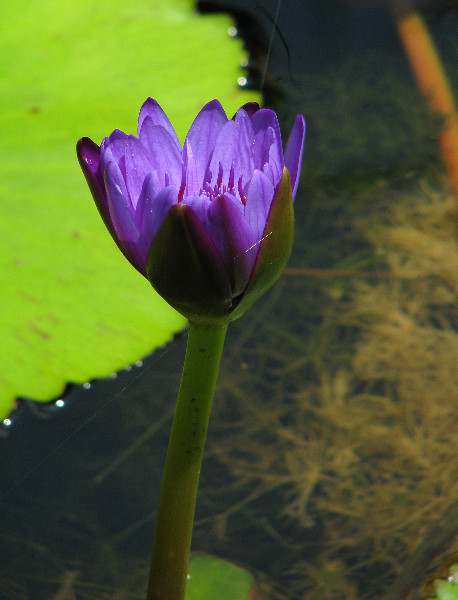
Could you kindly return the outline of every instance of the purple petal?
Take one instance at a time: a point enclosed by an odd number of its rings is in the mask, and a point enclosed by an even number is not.
[[[81,166],[90,188],[97,207],[105,225],[110,233],[113,239],[128,260],[133,261],[127,255],[124,247],[118,238],[112,219],[108,203],[108,198],[105,183],[101,169],[100,150],[98,146],[88,138],[83,138],[78,142],[77,151]],[[123,184],[122,177],[120,182]]]
[[[77,154],[79,162],[97,206],[105,222],[107,207],[107,201],[101,165],[100,147],[89,138],[85,137],[79,140],[77,144]]]
[[[157,171],[162,187],[172,184],[179,188],[181,184],[182,172],[181,148],[178,147],[169,133],[161,125],[155,125],[150,117],[146,117],[142,124],[139,136],[140,141],[148,153],[150,164],[150,171]],[[168,176],[168,182],[165,178],[166,172]]]
[[[183,153],[183,162],[186,174],[185,189],[186,195],[198,195],[201,189],[202,184],[199,180],[197,172],[197,162],[190,143],[188,139],[186,139],[184,144]]]
[[[212,174],[212,186],[220,184],[227,186],[228,184],[231,167],[234,166],[235,182],[242,178],[242,186],[250,179],[254,168],[254,163],[252,153],[254,134],[250,118],[244,110],[239,110],[236,115],[234,120],[229,120],[221,129],[218,135],[209,167]],[[218,181],[220,170],[220,164],[222,168],[222,182]]]
[[[230,120],[222,127],[216,140],[215,145],[209,166],[211,173],[211,183],[212,187],[217,185],[220,172],[222,176],[221,185],[227,185],[229,180],[230,170],[237,152],[237,127],[234,121]]]
[[[170,121],[165,113],[158,103],[153,98],[148,98],[141,107],[138,120],[138,136],[140,139],[140,134],[143,123],[146,118],[149,117],[154,125],[161,126],[167,131],[178,148],[181,150],[181,145],[174,129]]]
[[[118,129],[115,129],[108,137],[104,138],[101,145],[102,151],[105,149],[105,145],[120,141],[125,140],[127,139],[128,135],[122,131]]]
[[[124,161],[125,152],[128,136],[123,132],[119,130],[115,130],[108,138],[104,138],[101,144],[101,153],[102,165],[101,163],[102,172],[104,172],[109,162],[115,161],[119,166]]]
[[[247,198],[245,208],[245,216],[253,232],[256,241],[261,241],[273,197],[276,190],[265,174],[256,169],[247,190]]]
[[[259,104],[256,102],[247,102],[240,108],[242,109],[247,113],[250,118],[252,118],[255,113],[259,110],[260,110]],[[235,120],[236,113],[231,119]]]
[[[141,236],[138,244],[140,255],[147,257],[153,240],[157,232],[164,221],[171,207],[177,204],[178,190],[173,186],[169,186],[156,193],[153,174],[147,178],[145,185],[145,191],[142,215],[142,219],[140,223]]]
[[[248,222],[235,205],[232,199],[225,195],[218,197],[212,201],[208,213],[210,235],[221,254],[225,268],[231,282],[232,296],[236,297],[243,293],[249,279],[257,253],[255,238]]]
[[[242,175],[242,182],[245,183],[250,180],[254,169],[253,148],[255,137],[251,119],[244,109],[239,109],[235,116],[235,123],[238,129],[238,145],[237,160],[234,162],[235,166],[235,177],[236,179]]]
[[[135,223],[134,215],[128,197],[122,193],[120,184],[123,183],[123,178],[118,166],[113,161],[107,165],[105,172],[105,184],[107,192],[109,216],[115,232],[117,241],[124,254],[137,270],[146,275],[146,257],[139,252],[138,243],[140,233]]]
[[[289,137],[285,151],[285,165],[289,172],[291,177],[292,191],[293,200],[294,200],[298,186],[302,159],[306,126],[304,117],[301,115],[297,115],[294,125]]]
[[[275,186],[281,178],[284,164],[281,134],[280,129],[276,115],[272,110],[266,109],[261,109],[255,113],[252,120],[253,128],[255,135],[254,154],[255,168],[262,170],[266,172],[266,164],[270,164],[270,171],[275,174],[275,181],[271,181]]]
[[[227,121],[225,112],[218,100],[212,100],[203,107],[192,124],[186,137],[192,149],[195,158],[197,177],[200,187],[202,187],[217,137],[221,129]]]
[[[146,219],[150,218],[150,214],[153,201],[157,195],[163,188],[160,184],[159,178],[156,171],[153,171],[146,176],[138,201],[135,212],[135,222],[140,231],[142,228],[142,223],[144,223]]]
[[[186,205],[192,208],[200,223],[208,230],[208,213],[211,203],[210,199],[203,195],[201,196],[188,196],[183,199],[182,204]]]
[[[117,190],[124,196],[126,200],[129,200],[129,196],[125,180],[125,162],[123,161],[122,167],[114,160],[108,163],[104,170],[104,182],[106,191],[108,195],[112,192],[114,193]],[[135,214],[132,208],[131,206],[132,214]],[[111,168],[108,170],[108,165]],[[124,167],[124,173],[122,170]]]
[[[125,169],[126,185],[132,207],[135,211],[143,186],[146,177],[151,171],[151,164],[147,153],[142,144],[132,135],[128,137],[125,152]]]

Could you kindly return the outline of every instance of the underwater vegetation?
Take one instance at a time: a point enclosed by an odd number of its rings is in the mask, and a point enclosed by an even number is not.
[[[298,280],[282,279],[287,308],[301,313],[290,327],[275,289],[264,308],[281,319],[272,319],[254,345],[246,327],[234,341],[217,394],[217,418],[210,436],[211,472],[225,471],[231,482],[205,490],[214,503],[210,530],[216,545],[230,546],[239,526],[252,530],[259,554],[250,558],[258,569],[280,577],[274,585],[279,598],[350,600],[358,598],[375,598],[403,572],[403,565],[431,527],[457,499],[458,395],[458,316],[456,308],[458,254],[453,194],[439,181],[420,180],[406,184],[381,182],[355,200],[359,210],[370,200],[371,215],[354,219],[354,228],[366,237],[379,261],[373,278],[352,278],[318,283],[301,279],[306,295],[298,293]],[[441,552],[456,552],[456,521]],[[420,588],[422,574],[415,573],[412,588]],[[431,539],[430,561],[432,565],[438,552]],[[322,315],[316,313],[319,296]],[[208,535],[207,520],[201,523]]]

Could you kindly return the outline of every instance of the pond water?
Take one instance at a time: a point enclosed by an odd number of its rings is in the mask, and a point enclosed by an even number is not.
[[[276,109],[286,132],[298,111],[306,116],[308,128],[301,185],[296,200],[296,242],[287,272],[254,309],[229,328],[214,405],[198,501],[193,547],[230,559],[256,573],[260,598],[299,600],[400,599],[420,588],[429,574],[456,554],[458,409],[456,293],[458,289],[455,206],[436,143],[441,121],[429,114],[418,91],[388,10],[337,1],[264,1],[202,2],[203,10],[230,8],[236,13],[238,27],[252,53],[247,86],[262,86],[268,105]],[[60,403],[44,406],[28,404],[0,438],[1,523],[0,598],[7,600],[126,599],[144,597],[161,473],[186,344],[186,334],[114,378],[70,389]],[[425,2],[424,14],[456,93],[458,89],[458,11],[445,1],[437,11]],[[426,548],[424,562],[412,560],[420,543]]]

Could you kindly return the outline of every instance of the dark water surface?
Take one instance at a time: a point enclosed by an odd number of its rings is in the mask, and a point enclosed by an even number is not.
[[[425,111],[388,11],[361,8],[337,1],[282,0],[276,20],[278,1],[235,0],[228,2],[203,1],[202,10],[234,10],[239,30],[253,55],[247,70],[248,87],[262,85],[268,105],[276,109],[286,132],[298,111],[306,116],[308,127],[302,179],[296,201],[297,239],[290,265],[300,271],[286,274],[252,311],[229,328],[212,418],[199,498],[193,547],[232,559],[257,573],[262,598],[340,600],[380,598],[403,573],[403,564],[456,502],[457,393],[456,368],[456,269],[446,269],[452,250],[451,200],[436,143],[440,122]],[[64,406],[23,404],[17,421],[0,436],[0,600],[143,599],[161,474],[186,343],[185,334],[138,365],[110,380],[93,382],[89,389],[74,387],[63,398]],[[448,2],[424,11],[454,88],[458,90],[458,14]],[[440,544],[431,543],[427,561],[408,585],[418,588],[439,559],[458,550],[450,541],[458,530],[452,521]]]

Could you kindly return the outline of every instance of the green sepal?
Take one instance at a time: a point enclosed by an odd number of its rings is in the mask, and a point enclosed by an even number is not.
[[[147,276],[152,286],[169,304],[189,320],[196,322],[227,322],[232,302],[231,288],[228,276],[219,259],[219,253],[215,245],[191,208],[183,204],[177,204],[171,208],[154,239],[149,252],[147,264]]]
[[[190,321],[206,324],[226,323],[240,317],[279,278],[291,254],[294,236],[294,215],[291,182],[288,170],[284,168],[282,177],[274,195],[252,274],[244,292],[237,298],[231,297],[231,287],[228,275],[220,261],[217,248],[191,208],[180,203],[171,208],[154,239],[148,256],[147,275],[152,286],[167,302]]]
[[[273,199],[263,234],[259,252],[254,265],[253,271],[247,286],[240,298],[239,302],[230,315],[231,321],[240,317],[263,294],[271,287],[280,276],[288,261],[291,253],[294,237],[294,215],[291,180],[289,172],[285,167]]]

